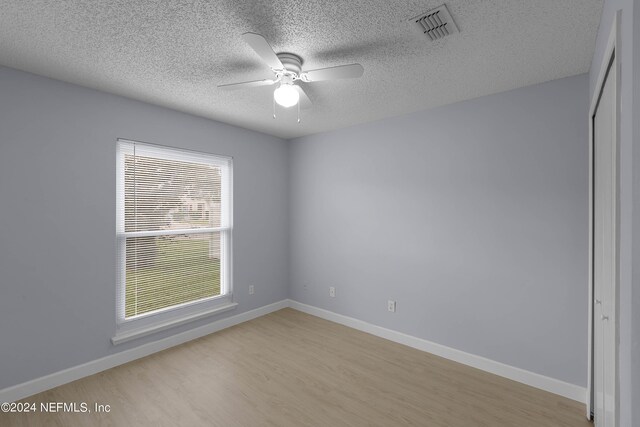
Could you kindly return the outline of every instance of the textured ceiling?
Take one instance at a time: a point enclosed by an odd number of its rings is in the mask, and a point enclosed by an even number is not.
[[[461,32],[437,42],[428,42],[406,20],[441,4],[443,0],[318,0],[312,1],[268,0],[164,0],[0,0],[0,64],[106,91],[287,138],[320,132],[463,100],[585,72],[589,69],[603,0],[451,0],[446,3]],[[277,52],[294,52],[304,59],[304,70],[357,62],[366,68],[363,78],[303,84],[314,106],[302,112],[302,123],[296,123],[294,108],[272,118],[272,86],[228,92],[217,90],[218,84],[272,77],[270,71],[240,37],[245,31],[263,34]]]

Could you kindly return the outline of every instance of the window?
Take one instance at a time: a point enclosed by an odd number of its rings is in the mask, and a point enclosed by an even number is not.
[[[117,200],[118,284],[117,310],[119,324],[175,310],[210,308],[231,295],[230,272],[230,252],[232,225],[231,186],[232,163],[230,158],[122,140],[118,140],[117,156],[118,168]]]

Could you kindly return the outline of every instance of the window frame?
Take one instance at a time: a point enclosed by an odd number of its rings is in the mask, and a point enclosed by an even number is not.
[[[163,329],[231,309],[238,305],[233,302],[232,258],[233,228],[233,157],[180,148],[171,147],[126,139],[118,138],[116,142],[116,257],[116,334],[112,339],[114,344],[138,337],[135,329],[140,329],[139,336],[155,333],[157,329]],[[126,232],[124,203],[125,195],[125,155],[131,146],[154,150],[153,157],[171,160],[182,160],[191,158],[202,163],[208,163],[220,167],[222,172],[221,195],[221,227],[215,227],[167,230]],[[220,232],[220,295],[203,298],[128,317],[125,316],[126,282],[126,244],[127,238],[150,236],[215,233]],[[223,206],[226,201],[228,206]]]

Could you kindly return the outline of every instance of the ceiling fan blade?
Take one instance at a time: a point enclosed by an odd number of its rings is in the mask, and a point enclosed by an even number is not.
[[[236,83],[220,85],[216,86],[220,89],[231,90],[247,88],[263,86],[267,85],[271,85],[275,83],[275,80],[269,79],[262,80],[251,81]]]
[[[302,73],[307,76],[307,81],[310,82],[349,78],[356,78],[362,76],[364,72],[364,68],[359,64],[349,64],[351,65],[346,65],[331,67],[308,71]]]
[[[294,85],[294,86],[298,92],[300,97],[299,100],[301,108],[307,108],[311,107],[312,103],[302,87],[298,85]]]
[[[255,52],[273,69],[283,69],[284,67],[280,60],[272,48],[263,36],[258,34],[248,32],[243,34],[242,37],[247,44],[252,47]]]

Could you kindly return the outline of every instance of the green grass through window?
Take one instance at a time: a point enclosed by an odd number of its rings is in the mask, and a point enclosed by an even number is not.
[[[137,269],[127,269],[126,275],[125,318],[172,306],[208,297],[220,295],[220,263],[219,258],[209,258],[209,239],[195,238],[154,237],[144,243],[146,249],[155,244],[155,250],[151,260],[142,267],[139,263]],[[128,247],[127,257],[133,256]]]

